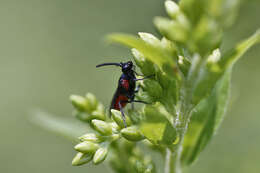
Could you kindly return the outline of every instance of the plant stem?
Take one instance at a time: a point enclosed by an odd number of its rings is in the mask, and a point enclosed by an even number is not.
[[[177,152],[179,151],[177,150],[173,152],[169,149],[167,147],[166,151],[165,160],[165,166],[164,173],[181,173],[182,171],[180,161],[179,155],[180,157],[181,152]]]
[[[166,148],[165,160],[165,164],[164,173],[174,173],[174,167],[173,169],[174,163],[173,154],[170,149]]]
[[[182,147],[182,146],[186,132],[187,131],[190,118],[191,114],[192,106],[191,102],[192,94],[192,90],[191,86],[192,86],[190,82],[194,80],[195,76],[196,77],[201,64],[201,61],[199,57],[195,58],[196,59],[197,59],[194,66],[191,71],[190,79],[184,82],[183,89],[182,87],[181,94],[183,99],[180,101],[180,105],[179,109],[177,113],[177,117],[175,121],[175,126],[179,135],[179,141],[174,150],[172,153],[169,149],[167,149],[166,154],[166,163],[164,164],[171,164],[170,166],[166,165],[165,168],[165,173],[182,173],[181,161]],[[170,170],[167,169],[169,168]]]

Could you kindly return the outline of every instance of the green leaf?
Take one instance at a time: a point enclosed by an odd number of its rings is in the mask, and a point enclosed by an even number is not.
[[[161,144],[168,145],[172,145],[176,138],[176,130],[167,118],[164,112],[160,110],[160,107],[148,106],[146,106],[144,112],[145,116],[145,120],[141,123],[140,128],[143,135],[151,142],[156,145]]]
[[[145,58],[143,54],[141,54],[138,50],[133,48],[131,51],[132,51],[133,57],[137,66],[139,67],[143,75],[147,76],[153,74],[155,74],[156,69],[155,68],[155,64],[151,61]]]
[[[212,92],[212,93],[208,98],[201,101],[194,109],[191,116],[191,120],[189,125],[188,130],[185,136],[183,145],[182,162],[184,165],[188,165],[192,163],[196,159],[200,152],[204,149],[219,126],[223,118],[228,103],[229,95],[229,89],[231,73],[232,69],[230,67],[225,73],[223,77],[217,82],[216,86]]]
[[[170,54],[161,47],[160,48],[157,44],[153,45],[149,43],[148,43],[141,39],[135,36],[127,34],[112,34],[108,36],[108,39],[114,42],[120,43],[129,47],[137,49],[138,51],[144,55],[144,57],[148,59],[159,66],[160,67],[164,66],[162,65],[165,64],[170,64],[171,66],[175,66],[175,61],[174,63],[173,59]],[[155,42],[154,40],[153,43]]]
[[[170,76],[165,74],[165,73],[158,72],[157,75],[157,79],[162,88],[162,94],[159,100],[165,107],[167,110],[169,112],[174,115],[175,113],[175,107],[179,98],[179,90],[178,84],[176,80]]]
[[[225,69],[229,68],[229,66],[230,66],[236,62],[247,50],[256,44],[258,44],[260,41],[260,29],[258,29],[254,34],[247,39],[239,43],[238,45],[231,49],[223,55],[224,56],[220,59],[219,66]]]
[[[214,87],[216,83],[223,75],[227,69],[231,68],[231,67],[248,49],[254,45],[260,42],[260,30],[257,31],[257,32],[250,37],[244,41],[243,41],[233,48],[226,53],[222,56],[213,53],[211,56],[209,56],[206,63],[200,71],[197,81],[195,82],[195,86],[193,90],[193,104],[196,105],[201,100],[209,95]]]
[[[79,122],[74,120],[75,119],[63,118],[56,116],[51,115],[42,111],[34,111],[30,117],[31,122],[49,131],[64,137],[67,139],[68,139],[73,142],[79,142],[78,136],[80,136],[86,132],[87,131],[92,131],[84,124]]]

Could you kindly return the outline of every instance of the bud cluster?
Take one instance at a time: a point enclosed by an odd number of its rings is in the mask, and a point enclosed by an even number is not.
[[[88,122],[92,120],[92,119],[96,119],[105,120],[106,116],[105,118],[104,106],[100,103],[99,103],[94,95],[90,93],[87,93],[85,97],[80,96],[76,95],[71,95],[70,98],[71,101],[76,110],[75,111],[73,114],[75,115],[75,117],[82,121]]]
[[[144,139],[145,138],[127,115],[124,122],[120,111],[116,110],[111,110],[112,118],[113,122],[111,119],[106,119],[106,115],[102,104],[98,102],[94,95],[88,93],[85,97],[73,95],[70,98],[71,101],[75,108],[75,114],[78,119],[88,124],[96,133],[88,133],[80,137],[79,138],[80,142],[73,148],[78,152],[72,161],[72,165],[79,166],[87,163],[91,161],[95,164],[101,163],[106,159],[109,149],[113,143],[118,142],[122,138],[127,140],[136,142]],[[127,127],[124,126],[126,122]]]
[[[144,155],[140,150],[135,143],[127,141],[128,140],[122,140],[114,145],[113,144],[114,154],[110,159],[109,162],[113,170],[118,173],[124,172],[127,173],[154,173],[156,172],[155,167],[155,165],[149,156],[144,156]]]

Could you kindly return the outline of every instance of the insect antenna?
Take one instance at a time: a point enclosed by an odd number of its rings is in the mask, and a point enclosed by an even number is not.
[[[122,64],[120,63],[104,63],[102,64],[96,65],[97,68],[100,67],[104,66],[113,65],[122,67]]]

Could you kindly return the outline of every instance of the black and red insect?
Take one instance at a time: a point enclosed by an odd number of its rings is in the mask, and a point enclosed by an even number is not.
[[[121,63],[106,63],[100,64],[95,67],[98,67],[112,65],[121,67],[122,71],[122,75],[120,77],[118,82],[118,86],[116,91],[114,94],[112,101],[111,100],[110,110],[113,109],[120,110],[124,121],[125,126],[126,126],[125,119],[125,117],[123,109],[126,105],[127,103],[131,103],[133,109],[133,103],[135,102],[147,104],[146,102],[138,100],[135,100],[135,95],[138,91],[140,87],[136,87],[136,81],[141,80],[143,80],[155,76],[153,75],[147,76],[140,79],[136,79],[137,72],[134,71],[134,67],[135,67],[132,62],[133,61],[129,61],[125,63],[119,62]]]

